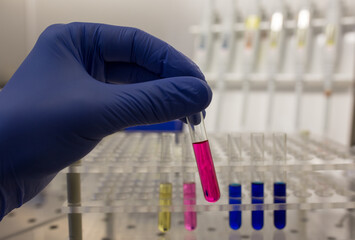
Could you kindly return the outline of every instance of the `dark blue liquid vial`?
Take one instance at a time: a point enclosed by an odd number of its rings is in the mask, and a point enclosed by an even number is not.
[[[275,182],[274,185],[274,203],[286,203],[286,183],[280,182]],[[274,213],[274,226],[278,229],[283,229],[286,225],[286,210],[275,210]]]
[[[241,188],[241,184],[233,183],[229,185],[229,204],[240,204],[242,203],[241,198],[242,194],[241,193],[242,189]],[[229,212],[229,224],[231,229],[236,230],[237,230],[241,227],[242,223],[242,212],[239,210],[234,210]],[[234,206],[233,209],[235,208]]]
[[[264,202],[264,184],[261,182],[252,182],[252,188],[251,186],[252,196],[252,204],[263,204]],[[262,210],[255,210],[253,211],[252,212],[252,227],[256,230],[260,230],[263,228],[264,220],[264,211]]]

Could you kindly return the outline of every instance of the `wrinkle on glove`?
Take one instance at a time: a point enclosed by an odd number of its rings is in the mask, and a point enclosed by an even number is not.
[[[188,58],[163,41],[138,29],[91,23],[53,24],[43,32],[30,53],[4,88],[0,93],[0,219],[13,209],[20,206],[41,191],[60,170],[83,157],[95,147],[103,137],[130,126],[159,123],[183,118],[204,110],[211,101],[212,93],[198,67]]]

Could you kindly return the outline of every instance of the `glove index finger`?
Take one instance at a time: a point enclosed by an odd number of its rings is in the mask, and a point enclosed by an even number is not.
[[[124,27],[100,24],[98,25],[99,31],[99,46],[104,60],[108,62],[121,62],[134,63],[163,78],[182,76],[190,76],[205,80],[204,76],[197,65],[190,59],[167,43],[143,31],[136,28]]]
[[[114,124],[119,127],[126,127],[145,124],[159,123],[173,120],[192,115],[204,110],[209,104],[212,98],[212,91],[205,82],[193,77],[178,77],[174,78],[169,78],[140,83],[123,85],[114,85],[108,86],[113,93],[114,99],[109,98],[108,106],[109,114],[106,119],[113,119],[109,121],[117,124]]]

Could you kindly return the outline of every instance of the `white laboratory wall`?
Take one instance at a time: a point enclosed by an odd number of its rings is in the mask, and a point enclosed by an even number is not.
[[[1,0],[0,3],[0,85],[9,79],[18,67],[26,55],[25,34],[25,8],[23,0],[14,1],[8,0]]]
[[[101,1],[91,0],[15,0],[1,0],[0,3],[0,70],[0,84],[8,80],[23,60],[34,44],[40,33],[48,26],[55,23],[66,23],[75,21],[92,22],[96,22],[124,26],[136,27],[148,32],[168,42],[173,46],[188,56],[192,57],[193,49],[193,37],[189,32],[189,26],[199,23],[200,17],[199,7],[204,0],[196,0],[192,1],[188,0],[152,0],[148,1],[142,0],[105,0]]]
[[[142,0],[105,0],[101,1],[89,0],[77,0],[73,1],[69,0],[1,0],[0,3],[0,77],[0,82],[8,80],[30,50],[40,33],[49,25],[55,23],[64,23],[74,21],[100,22],[104,23],[137,27],[142,29],[165,40],[188,56],[193,57],[193,39],[188,30],[190,26],[200,22],[201,12],[201,7],[205,0],[152,0],[148,1]],[[347,16],[355,12],[355,2],[351,0],[343,0]],[[320,15],[326,8],[327,0],[313,0],[315,7]],[[261,0],[261,4],[267,15],[273,0]],[[299,1],[285,0],[292,12],[297,8]],[[237,0],[238,7],[239,11],[243,12],[245,1],[241,0]],[[223,9],[225,0],[217,0],[217,9]]]
[[[190,57],[194,57],[194,35],[189,32],[189,27],[200,23],[202,6],[206,0],[119,0],[105,0],[101,1],[93,0],[0,0],[0,83],[8,80],[30,50],[40,33],[49,25],[55,23],[65,23],[75,21],[97,22],[118,25],[138,27],[166,41],[185,54]],[[352,88],[347,93],[334,95],[332,102],[332,111],[330,136],[343,143],[349,143],[352,108]],[[295,98],[292,91],[276,93],[273,130],[293,131]],[[303,101],[302,128],[321,134],[322,130],[323,93],[316,94],[306,92]],[[223,121],[222,131],[241,131],[240,124],[241,95],[239,90],[228,89],[222,111]],[[267,95],[261,91],[256,91],[251,95],[248,113],[248,130],[265,131],[266,105]],[[344,64],[349,59],[354,57],[354,49],[351,49],[353,38],[350,34],[344,42]],[[214,123],[216,103],[214,100],[208,110],[207,127],[209,131],[214,131]],[[313,0],[316,11],[315,15],[323,17],[328,4],[326,0]],[[350,16],[355,14],[355,0],[344,0],[345,15]],[[216,6],[219,13],[218,19],[222,20],[226,0],[216,0]],[[273,0],[261,0],[261,4],[264,10],[264,15],[269,15]],[[300,1],[285,0],[291,12],[295,12]],[[237,0],[238,12],[242,16],[247,0]],[[315,58],[320,58],[322,36],[318,36],[318,47]],[[317,64],[312,64],[314,73],[321,71]],[[285,72],[293,68],[286,65]],[[292,54],[288,53],[287,57],[292,59]],[[345,67],[347,71],[353,67]]]

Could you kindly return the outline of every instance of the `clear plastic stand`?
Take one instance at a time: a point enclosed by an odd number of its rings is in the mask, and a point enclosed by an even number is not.
[[[194,211],[199,212],[230,211],[235,209],[233,205],[228,203],[228,187],[233,179],[247,184],[241,184],[241,204],[237,204],[239,211],[266,210],[350,208],[355,207],[355,201],[351,200],[355,196],[355,192],[348,189],[346,170],[355,169],[354,158],[349,149],[338,144],[313,137],[295,136],[288,136],[287,154],[280,149],[286,146],[284,135],[265,135],[265,148],[263,164],[256,164],[249,160],[255,155],[255,147],[250,147],[250,134],[240,134],[234,141],[234,151],[240,151],[229,160],[227,136],[211,135],[210,140],[212,154],[215,161],[215,167],[221,190],[221,199],[215,203],[208,203],[205,199],[200,185],[196,184],[196,203],[193,207]],[[191,182],[197,169],[192,159],[181,159],[184,152],[186,158],[193,156],[190,143],[186,144],[186,136],[178,136],[180,140],[171,142],[168,162],[165,156],[161,158],[163,141],[166,141],[166,136],[150,133],[119,133],[106,138],[86,157],[80,163],[70,167],[70,174],[77,173],[82,175],[81,188],[81,205],[75,206],[65,204],[64,211],[81,213],[88,212],[159,212],[161,208],[159,204],[159,189],[162,173],[168,176],[169,181],[172,185],[172,204],[163,208],[171,212],[183,212],[187,209],[184,203],[183,184],[187,176]],[[264,183],[264,204],[252,204],[250,184],[256,176],[263,175]],[[281,181],[287,184],[287,203],[274,203],[273,183]],[[281,162],[280,158],[287,158]],[[121,144],[128,142],[132,144]]]

